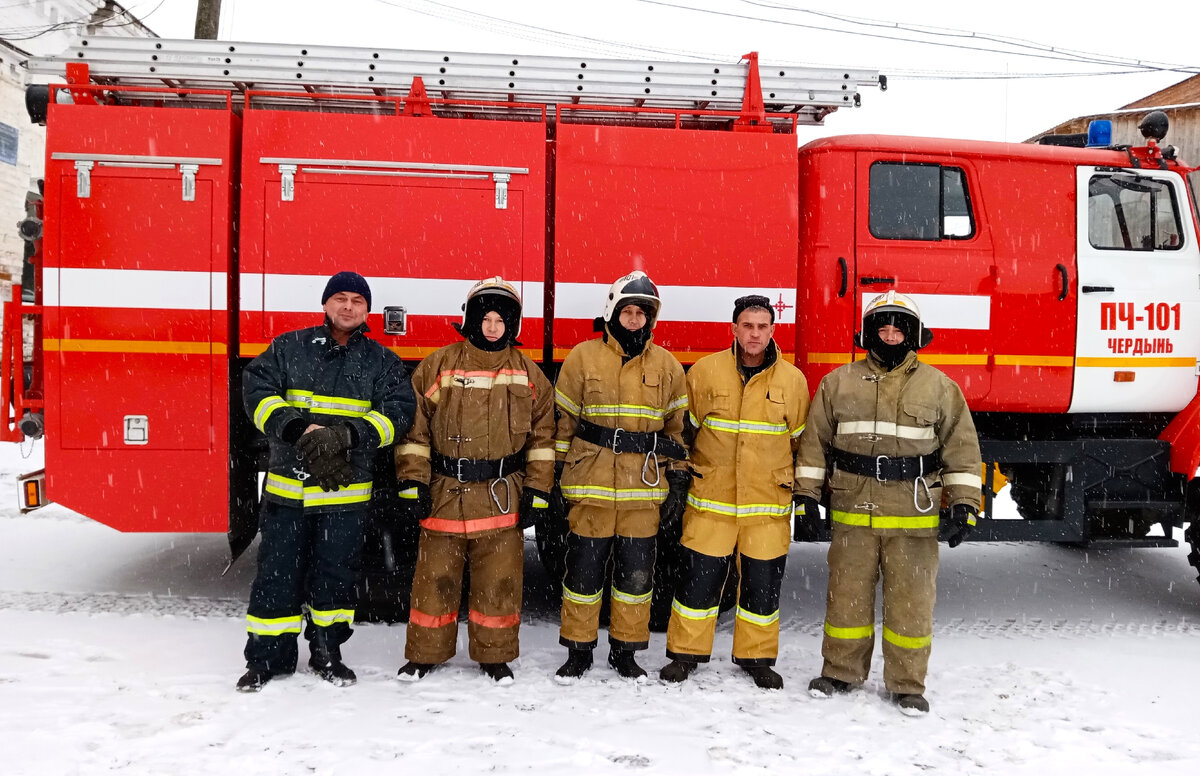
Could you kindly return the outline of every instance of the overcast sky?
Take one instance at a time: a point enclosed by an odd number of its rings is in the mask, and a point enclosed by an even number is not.
[[[763,62],[874,69],[889,76],[889,91],[865,90],[861,109],[839,111],[808,136],[870,132],[1019,141],[1073,117],[1112,109],[1200,72],[1199,13],[1194,2],[1125,3],[1010,0],[984,3],[797,0],[243,0],[223,0],[221,39],[525,54],[577,54],[662,59],[734,61],[748,50],[759,50]],[[128,0],[124,4],[163,37],[192,37],[196,0]],[[1003,79],[1001,75],[1093,73],[1089,76]],[[1183,67],[1184,72],[1147,71],[1144,63]],[[897,41],[893,38],[920,39],[937,45]]]

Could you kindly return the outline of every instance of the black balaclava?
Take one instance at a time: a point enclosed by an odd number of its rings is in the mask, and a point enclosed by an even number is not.
[[[627,357],[634,358],[641,354],[651,337],[654,322],[655,310],[650,304],[636,300],[632,300],[622,305],[620,309],[615,310],[611,318],[605,322],[605,328],[608,334],[614,338],[621,347]],[[647,321],[643,327],[634,331],[630,331],[620,324],[620,314],[622,309],[631,304],[637,306],[645,313]]]
[[[454,324],[460,333],[470,344],[484,351],[497,352],[511,345],[520,345],[516,338],[521,319],[521,307],[517,301],[506,295],[494,293],[485,293],[473,297],[466,304],[465,321],[462,325]],[[489,341],[482,333],[482,322],[485,315],[490,312],[497,312],[504,321],[505,329],[504,334],[494,342]]]
[[[909,314],[892,310],[873,313],[865,318],[859,344],[879,361],[886,370],[891,371],[903,363],[909,353],[918,350],[922,345],[921,340],[922,336],[921,327],[917,318]],[[905,336],[903,342],[893,345],[885,344],[879,336],[878,330],[885,325],[891,325],[901,330]]]

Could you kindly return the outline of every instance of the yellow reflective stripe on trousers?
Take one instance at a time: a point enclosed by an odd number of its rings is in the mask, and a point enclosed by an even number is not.
[[[555,400],[556,404],[572,415],[578,416],[581,410],[579,405],[570,399],[557,388],[555,390]]]
[[[702,425],[713,430],[729,433],[745,433],[769,435],[779,435],[790,433],[785,423],[770,423],[758,421],[744,420],[733,421],[719,418],[705,417]]]
[[[880,529],[912,529],[935,528],[939,526],[940,518],[939,513],[935,512],[929,515],[905,516],[874,516],[867,514],[853,513],[836,510],[830,510],[831,521],[846,525],[868,527]]]
[[[918,440],[931,440],[936,439],[936,429],[931,426],[913,426],[901,425],[891,422],[877,421],[872,420],[868,421],[856,421],[840,422],[837,426],[836,435],[863,434],[871,434],[881,436],[892,436],[905,439]]]
[[[832,638],[847,640],[854,640],[874,637],[874,624],[858,627],[836,627],[827,622],[823,625],[825,634]]]
[[[666,497],[668,491],[667,487],[657,488],[644,488],[616,489],[604,486],[584,485],[576,485],[572,486],[562,486],[563,494],[573,500],[592,499],[615,502],[620,501],[659,500]]]
[[[783,516],[790,516],[792,512],[792,505],[790,501],[784,505],[763,503],[738,505],[731,503],[699,498],[689,492],[686,503],[698,510],[738,517]]]
[[[356,417],[361,417],[371,410],[371,401],[342,397],[318,395],[310,391],[298,390],[288,390],[285,397],[288,403],[295,407],[306,408],[313,414],[325,414]]]
[[[392,444],[395,440],[395,430],[393,422],[380,412],[372,410],[363,415],[363,419],[372,425],[378,433],[380,440],[378,447],[384,447]]]
[[[272,395],[261,400],[255,410],[253,420],[255,426],[264,433],[266,433],[265,424],[272,413],[283,407],[289,406],[287,402],[278,396]]]
[[[365,502],[370,501],[372,490],[372,482],[354,483],[334,491],[324,491],[318,486],[304,486],[300,480],[286,477],[273,473],[267,473],[265,488],[266,492],[284,498],[302,503],[305,508]]]
[[[321,610],[310,609],[309,614],[314,625],[320,627],[328,627],[339,622],[344,622],[348,624],[353,624],[355,611],[351,609]]]
[[[691,620],[700,620],[715,619],[718,615],[719,606],[715,606],[707,609],[694,609],[681,604],[677,599],[673,599],[672,604],[672,610],[683,618]]]
[[[602,598],[602,590],[593,595],[578,593],[571,590],[564,585],[563,588],[563,599],[581,605],[596,605],[600,603]]]
[[[583,404],[582,409],[582,417],[639,417],[660,420],[664,417],[664,410],[644,405],[622,404]]]
[[[300,633],[302,629],[302,616],[298,614],[293,616],[274,618],[260,618],[247,614],[247,632],[261,636],[275,636],[290,633]]]
[[[736,618],[751,624],[764,627],[772,625],[779,621],[779,609],[770,614],[764,615],[751,612],[739,606],[736,609]]]
[[[631,594],[623,592],[612,586],[611,589],[611,599],[629,605],[637,605],[649,603],[652,597],[652,591],[642,594]]]
[[[932,635],[920,637],[908,637],[897,634],[884,625],[883,630],[883,640],[898,647],[906,649],[921,649],[930,646],[932,641]]]

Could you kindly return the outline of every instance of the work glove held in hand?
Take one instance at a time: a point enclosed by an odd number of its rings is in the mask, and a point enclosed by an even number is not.
[[[406,480],[399,483],[399,504],[400,518],[403,522],[410,523],[418,522],[430,516],[432,508],[431,492],[428,484],[414,480]]]
[[[686,508],[687,496],[691,480],[691,474],[684,470],[671,470],[666,473],[669,490],[667,495],[660,508],[660,531],[667,532],[676,531],[681,523],[683,514]]]
[[[943,525],[942,530],[950,548],[955,548],[965,540],[974,530],[977,513],[975,508],[967,504],[956,504],[951,509],[950,515]]]
[[[818,540],[822,520],[820,514],[818,501],[810,496],[793,495],[794,513],[794,526],[793,539],[798,542],[814,542]]]
[[[342,458],[351,445],[351,428],[343,423],[332,426],[322,427],[302,435],[296,443],[305,463],[311,466],[316,460],[327,457]]]
[[[549,501],[552,502],[550,506],[553,518],[566,521],[570,510],[570,504],[563,494],[561,488],[561,481],[565,468],[565,461],[556,461],[555,466],[554,483],[551,492]]]
[[[517,526],[521,531],[542,523],[547,519],[550,508],[550,493],[527,487],[522,492],[521,501],[519,506]]]
[[[306,468],[323,491],[335,491],[342,487],[351,485],[355,480],[354,470],[343,453],[339,455],[330,455],[319,457],[310,462],[306,462]]]

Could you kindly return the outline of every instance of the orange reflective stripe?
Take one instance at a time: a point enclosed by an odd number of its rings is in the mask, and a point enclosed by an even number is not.
[[[439,628],[454,623],[457,618],[457,612],[453,612],[448,614],[438,616],[426,614],[414,608],[410,610],[410,624],[414,624],[420,626],[430,628]]]
[[[519,613],[510,615],[496,616],[486,615],[472,609],[469,612],[469,621],[481,626],[489,628],[505,628],[517,626],[520,622],[520,617]]]
[[[511,527],[517,525],[518,513],[512,513],[480,518],[459,520],[434,517],[430,517],[420,521],[421,527],[429,530],[447,533],[466,534],[495,529]]]

